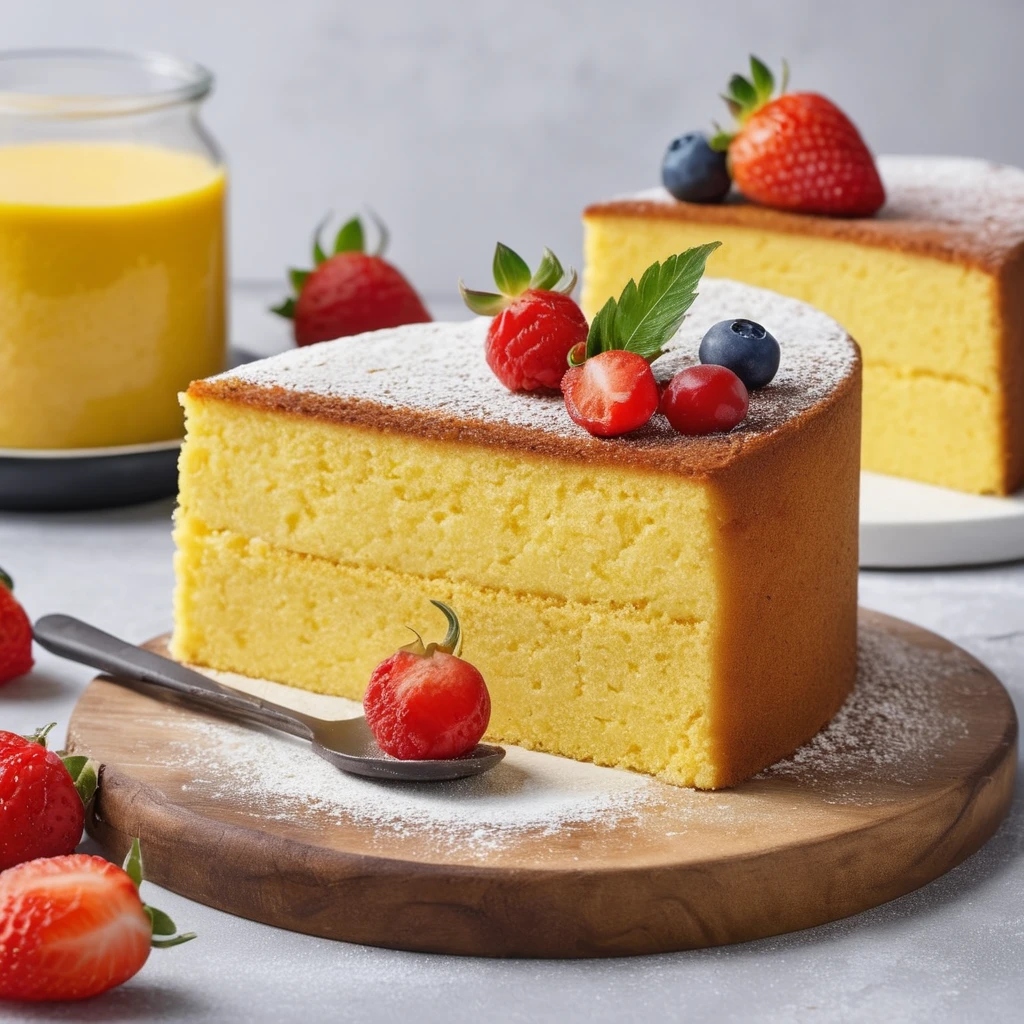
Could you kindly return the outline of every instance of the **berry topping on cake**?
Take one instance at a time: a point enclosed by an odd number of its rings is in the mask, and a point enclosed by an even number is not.
[[[731,189],[731,180],[727,165],[727,157],[724,151],[712,149],[706,136],[699,132],[689,132],[674,139],[668,147],[662,165],[662,180],[666,189],[678,200],[698,203],[721,202]]]
[[[0,999],[31,1001],[61,1001],[86,999],[116,987],[134,976],[147,961],[151,947],[164,948],[194,939],[191,933],[179,935],[168,914],[142,903],[138,890],[143,877],[139,840],[134,840],[123,869],[99,857],[80,854],[33,860],[2,872],[0,881]]]
[[[777,341],[763,326],[747,319],[742,318],[717,322],[705,333],[699,347],[700,363],[720,365],[729,368],[739,377],[748,390],[760,389],[770,383],[778,370],[780,359],[780,347]]]
[[[688,368],[676,374],[669,383],[661,398],[661,410],[674,428],[682,434],[700,435],[731,430],[745,419],[748,408],[748,392],[742,381],[732,370],[720,365],[700,365]]]
[[[483,678],[478,670],[459,656],[462,639],[459,621],[453,609],[438,601],[431,601],[448,620],[448,632],[442,642],[424,645],[418,633],[415,642],[401,649],[374,669],[363,699],[366,720],[381,749],[390,756],[403,760],[445,759],[456,758],[474,749],[484,734],[490,718],[490,698]]]
[[[587,337],[587,322],[577,303],[570,297],[578,279],[571,267],[568,277],[556,256],[546,248],[537,271],[532,274],[526,262],[511,249],[498,242],[492,264],[497,293],[469,290],[460,280],[459,287],[466,305],[477,314],[494,318],[486,337],[486,357],[488,364],[502,383],[512,391],[552,391],[558,388],[571,349]]]
[[[365,251],[365,234],[360,218],[354,217],[342,225],[336,236],[330,256],[322,247],[320,238],[324,224],[317,226],[313,241],[314,270],[291,269],[288,274],[297,296],[287,298],[271,311],[293,320],[295,341],[300,346],[405,324],[431,321],[431,317],[420,298],[401,272],[383,258],[389,236],[383,224],[374,217],[379,237],[377,248],[372,254]]]
[[[643,356],[624,350],[608,350],[588,359],[581,365],[572,367],[565,373],[561,385],[568,414],[578,424],[595,436],[606,437],[616,436],[638,429],[647,423],[658,408],[659,390],[649,364]]]
[[[0,569],[0,685],[31,671],[33,665],[32,648],[32,630],[30,621],[24,609],[13,594],[14,585],[12,579],[4,570]]]
[[[585,348],[573,347],[561,385],[569,417],[594,435],[604,437],[616,436],[643,427],[658,408],[659,389],[649,365],[662,354],[665,344],[675,334],[697,294],[696,287],[704,271],[708,257],[721,243],[713,242],[690,249],[648,267],[638,283],[631,278],[617,300],[610,297],[590,325]]]
[[[871,216],[885,203],[884,189],[873,158],[855,125],[830,99],[815,93],[786,93],[788,70],[785,63],[780,96],[773,98],[775,86],[773,73],[758,58],[751,56],[751,78],[733,75],[724,98],[738,124],[734,133],[719,130],[710,142],[713,148],[728,152],[729,169],[736,186],[752,202],[795,212],[843,216]]]

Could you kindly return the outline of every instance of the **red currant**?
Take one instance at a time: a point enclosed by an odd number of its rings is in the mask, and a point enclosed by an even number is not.
[[[741,422],[747,414],[749,401],[747,389],[738,376],[726,367],[708,364],[691,367],[680,372],[672,378],[661,399],[661,410],[675,429],[683,434],[698,435],[731,430]]]

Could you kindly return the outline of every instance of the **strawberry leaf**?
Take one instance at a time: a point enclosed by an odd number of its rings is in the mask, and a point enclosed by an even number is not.
[[[294,319],[296,307],[296,300],[289,296],[278,305],[270,307],[270,311],[286,319]]]
[[[751,75],[758,103],[763,103],[772,97],[774,89],[774,76],[768,67],[755,56],[751,55],[750,59]]]
[[[664,345],[677,331],[687,310],[696,297],[696,288],[705,269],[708,257],[722,243],[713,242],[692,248],[650,266],[641,277],[639,284],[631,278],[617,300],[609,299],[592,321],[588,335],[587,356],[618,348],[635,352],[649,361],[657,359],[662,353]]]
[[[741,75],[735,74],[730,80],[728,90],[730,96],[741,105],[744,111],[748,110],[758,103],[758,94],[753,84]]]
[[[32,734],[24,736],[27,741],[32,743],[36,743],[45,748],[47,747],[47,738],[49,734],[56,725],[56,722],[51,722],[44,726],[39,728]]]
[[[137,889],[140,887],[143,880],[143,864],[141,850],[140,841],[137,837],[132,839],[132,843],[123,865],[123,869],[131,879]]]
[[[304,284],[312,272],[294,268],[289,268],[288,275],[293,287],[297,293],[301,292]]]
[[[80,755],[63,755],[62,760],[72,779],[83,804],[87,805],[95,793],[98,783],[98,768],[97,763],[86,756]]]
[[[14,583],[12,577],[4,570],[0,567],[0,584],[8,590],[13,592],[14,588]]]
[[[151,922],[152,932],[154,936],[171,936],[177,934],[178,930],[172,919],[164,912],[147,904],[144,904],[144,909]]]
[[[332,216],[329,212],[318,224],[315,229],[313,237],[313,246],[312,250],[314,266],[318,266],[327,259],[327,255],[323,249],[320,239],[324,228]]]
[[[470,310],[478,315],[485,316],[496,316],[509,306],[509,297],[495,293],[469,290],[460,279],[459,284],[460,293],[465,303]]]
[[[782,68],[782,78],[780,88],[780,94],[785,94],[788,89],[790,74],[790,70],[787,59],[783,59],[781,62]]]
[[[390,234],[385,224],[373,210],[367,207],[367,214],[373,222],[378,234],[378,243],[373,255],[379,257],[383,256],[388,246],[390,239]]]
[[[334,254],[345,252],[365,252],[365,239],[362,225],[358,217],[353,217],[342,225],[335,238],[333,249]]]
[[[541,261],[529,282],[529,287],[540,290],[551,290],[564,278],[564,270],[559,260],[549,248],[545,247],[543,253]]]
[[[496,246],[493,263],[493,269],[494,279],[499,291],[503,294],[510,297],[518,296],[530,286],[531,273],[527,264],[519,255],[499,241]]]

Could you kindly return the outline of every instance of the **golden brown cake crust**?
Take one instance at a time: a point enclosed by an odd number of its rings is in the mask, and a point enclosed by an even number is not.
[[[513,394],[504,389],[484,362],[483,345],[488,321],[416,325],[293,351],[189,386],[189,397],[235,402],[273,412],[404,433],[437,441],[470,443],[549,458],[633,467],[700,478],[706,477],[761,451],[783,435],[798,434],[810,420],[826,415],[859,382],[860,358],[856,345],[836,322],[801,302],[733,282],[704,279],[698,299],[670,351],[654,363],[655,375],[662,380],[695,361],[699,339],[712,322],[731,316],[748,316],[766,325],[780,341],[783,353],[779,374],[770,386],[752,394],[747,420],[730,433],[688,438],[675,432],[661,416],[627,438],[597,439],[568,420],[561,397]]]
[[[584,218],[608,216],[669,219],[829,238],[918,254],[978,267],[993,274],[1024,250],[1024,170],[979,160],[923,157],[881,157],[878,162],[887,193],[887,203],[877,216],[869,218],[838,218],[790,213],[752,204],[737,196],[722,204],[697,204],[677,201],[661,188],[588,206]]]

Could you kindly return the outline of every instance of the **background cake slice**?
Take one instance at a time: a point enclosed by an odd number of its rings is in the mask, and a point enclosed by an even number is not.
[[[185,399],[188,433],[181,460],[174,654],[182,660],[359,699],[375,664],[407,639],[406,626],[431,621],[430,598],[451,603],[464,622],[465,656],[482,671],[492,694],[490,738],[653,774],[675,783],[711,787],[733,784],[792,751],[828,721],[852,687],[855,665],[860,367],[856,347],[838,324],[804,304],[730,282],[706,281],[672,349],[653,365],[663,379],[693,361],[705,328],[726,317],[746,316],[765,324],[782,343],[782,365],[772,385],[752,394],[748,419],[731,434],[684,438],[658,416],[643,430],[616,440],[595,439],[569,420],[560,398],[508,393],[482,358],[487,321],[413,325],[301,349],[192,385]]]
[[[583,306],[589,315],[650,263],[712,235],[724,243],[709,261],[709,272],[771,288],[814,304],[839,320],[862,347],[864,359],[864,468],[978,493],[1010,494],[1024,483],[1024,170],[964,159],[882,157],[878,164],[889,200],[877,217],[844,219],[783,212],[743,202],[700,204],[678,202],[660,188],[589,207],[584,213],[585,255]]]

